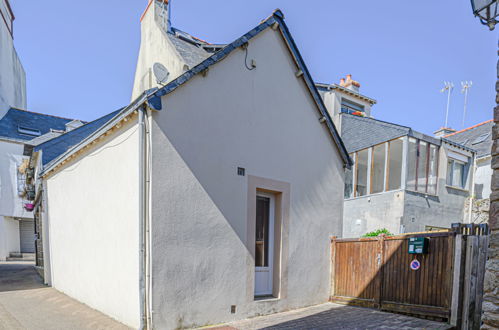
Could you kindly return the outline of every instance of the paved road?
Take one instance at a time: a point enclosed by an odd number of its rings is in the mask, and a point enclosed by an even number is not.
[[[86,329],[129,329],[129,328],[101,313],[51,288],[44,285],[33,267],[33,263],[19,262],[0,262],[0,330],[34,329],[41,330],[48,330],[69,329],[73,330]]]
[[[212,328],[210,330],[242,330],[265,329],[281,330],[316,329],[398,329],[447,329],[452,328],[447,324],[395,314],[364,308],[340,305],[331,303],[324,304],[288,312],[269,315],[230,323]]]

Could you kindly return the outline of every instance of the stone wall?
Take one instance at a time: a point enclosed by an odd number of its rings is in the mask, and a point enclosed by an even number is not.
[[[494,110],[494,118],[495,124],[493,128],[492,136],[494,141],[492,148],[492,164],[493,173],[491,187],[492,192],[490,198],[489,224],[491,229],[489,252],[486,270],[484,288],[483,315],[482,320],[484,329],[499,328],[499,62],[498,65],[498,81],[496,84],[496,102],[498,105]]]
[[[464,208],[464,215],[463,222],[466,223],[468,222],[476,224],[481,224],[488,223],[489,219],[490,199],[476,199],[468,198],[465,203]],[[470,202],[473,201],[471,220],[469,215],[470,207]]]

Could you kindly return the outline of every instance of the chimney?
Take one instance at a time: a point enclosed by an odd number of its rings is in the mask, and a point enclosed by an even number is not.
[[[434,136],[438,138],[444,137],[455,132],[456,132],[456,130],[451,128],[441,127],[441,128],[434,132]]]
[[[360,83],[352,79],[352,75],[351,74],[347,74],[346,76],[346,80],[343,78],[340,79],[340,86],[344,87],[351,90],[355,92],[359,92],[360,84]]]

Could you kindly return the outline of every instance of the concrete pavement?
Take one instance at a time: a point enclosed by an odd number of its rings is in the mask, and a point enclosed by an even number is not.
[[[45,286],[34,268],[34,264],[27,262],[0,262],[0,330],[23,329],[52,330],[65,329],[77,330],[84,329],[129,329],[129,328],[105,315],[83,304],[52,288]]]

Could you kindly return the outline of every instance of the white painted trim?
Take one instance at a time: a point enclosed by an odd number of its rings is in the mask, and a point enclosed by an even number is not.
[[[268,290],[259,292],[256,291],[257,286],[256,283],[257,277],[255,274],[255,291],[254,293],[255,297],[269,295],[273,295],[273,274],[274,252],[274,239],[275,217],[275,197],[273,194],[269,194],[261,192],[257,192],[257,196],[269,198],[270,201],[269,206],[269,245],[268,249],[269,253],[268,256],[268,267],[255,267],[255,273],[262,272],[260,273],[267,272],[268,274]]]

